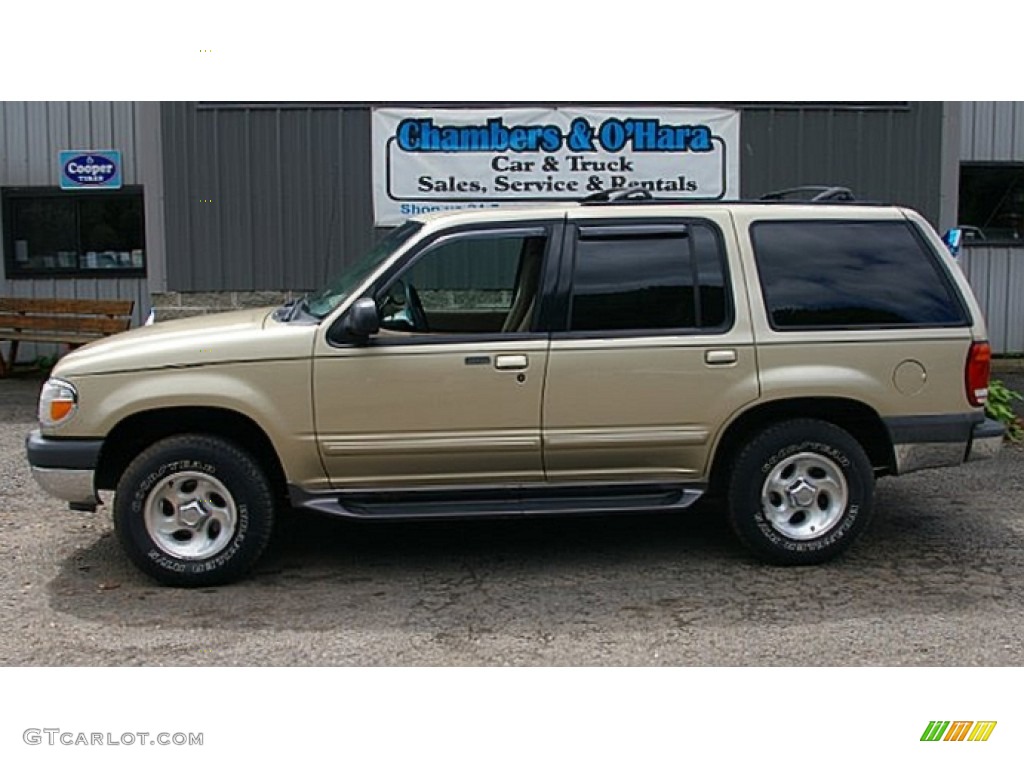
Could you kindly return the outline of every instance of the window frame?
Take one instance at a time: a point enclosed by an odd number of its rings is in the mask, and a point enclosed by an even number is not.
[[[58,187],[3,187],[0,191],[0,206],[2,210],[4,258],[4,277],[11,280],[97,278],[146,278],[148,269],[148,252],[146,246],[146,219],[144,185],[127,185],[117,189],[104,189],[80,191],[62,189]],[[51,269],[27,270],[19,267],[15,259],[14,205],[16,200],[58,199],[75,201],[76,239],[80,253],[81,239],[81,213],[79,209],[80,201],[89,199],[136,198],[140,200],[141,228],[143,259],[143,267],[105,267],[101,268],[57,267]]]
[[[533,330],[526,332],[442,333],[408,333],[394,332],[400,335],[374,336],[361,346],[382,347],[433,344],[488,343],[545,337],[549,333],[547,322],[550,312],[548,305],[551,300],[563,244],[564,217],[556,219],[532,219],[480,222],[452,227],[429,234],[413,245],[409,251],[388,267],[382,275],[360,292],[358,298],[372,298],[375,302],[409,269],[434,249],[458,238],[476,239],[489,237],[532,236],[545,236],[546,243],[538,291],[540,299],[533,318]],[[347,311],[335,320],[327,334],[328,343],[334,347],[348,347],[354,344],[341,333]]]
[[[556,294],[557,311],[553,335],[559,339],[623,339],[691,336],[718,336],[727,334],[733,330],[736,320],[734,290],[725,238],[717,222],[698,216],[653,216],[644,218],[575,219],[566,227],[565,244]],[[621,231],[623,237],[657,236],[659,232],[671,235],[683,228],[691,229],[695,226],[706,226],[711,233],[715,243],[723,280],[725,312],[723,322],[715,326],[666,328],[662,329],[571,330],[571,312],[574,295],[576,263],[583,230],[600,230],[602,234],[614,235]],[[697,264],[695,260],[690,266],[696,280]]]
[[[788,333],[890,331],[970,327],[972,323],[970,310],[940,254],[920,230],[917,224],[907,219],[821,218],[770,218],[753,221],[748,228],[748,236],[766,321],[773,332],[784,334]],[[853,325],[845,324],[782,326],[776,324],[765,286],[755,233],[756,229],[764,225],[778,224],[822,224],[831,226],[857,224],[869,224],[893,227],[900,226],[908,230],[922,251],[926,260],[960,312],[961,320],[957,322],[943,323],[914,323]]]

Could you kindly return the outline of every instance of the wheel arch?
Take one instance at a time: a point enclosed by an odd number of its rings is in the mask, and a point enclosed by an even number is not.
[[[895,458],[890,435],[881,417],[871,406],[853,399],[825,397],[811,398],[794,398],[761,403],[737,415],[723,431],[715,446],[709,478],[711,492],[723,491],[728,480],[729,471],[743,443],[754,435],[772,424],[795,418],[812,418],[831,423],[850,433],[863,447],[874,469],[876,476],[883,476],[895,472]]]
[[[266,432],[250,417],[226,408],[202,406],[176,406],[138,412],[123,419],[111,430],[105,440],[99,456],[96,474],[96,485],[98,489],[113,490],[127,467],[138,454],[159,440],[179,434],[198,433],[214,435],[230,441],[252,454],[265,470],[275,490],[283,494],[286,487],[285,473],[279,456]]]

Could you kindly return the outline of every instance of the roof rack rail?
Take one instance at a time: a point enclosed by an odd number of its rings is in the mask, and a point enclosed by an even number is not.
[[[851,190],[845,187],[833,186],[801,186],[770,192],[763,195],[758,199],[764,201],[776,201],[797,200],[805,202],[856,202],[857,198]]]
[[[759,204],[763,205],[793,203],[812,204],[841,204],[882,205],[882,203],[865,199],[859,199],[849,188],[838,186],[820,186],[808,185],[773,191],[756,198],[736,199],[675,198],[657,197],[647,189],[639,186],[605,190],[589,195],[578,200],[580,205],[589,206],[624,204],[674,205],[720,203]]]
[[[611,189],[602,191],[586,196],[580,201],[581,205],[591,205],[610,204],[624,202],[652,201],[655,199],[649,190],[639,187],[626,187],[628,188]]]

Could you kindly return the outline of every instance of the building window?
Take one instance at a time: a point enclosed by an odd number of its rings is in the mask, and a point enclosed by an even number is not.
[[[31,188],[5,189],[2,194],[5,261],[7,278],[145,275],[143,194],[140,186],[116,191],[94,191],[78,193],[49,188]]]
[[[1013,244],[1024,245],[1024,163],[980,163],[961,165],[959,204],[959,225],[963,228],[966,242],[991,242],[997,244]]]

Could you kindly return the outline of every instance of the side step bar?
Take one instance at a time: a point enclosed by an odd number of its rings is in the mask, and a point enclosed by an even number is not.
[[[522,516],[526,515],[595,514],[686,509],[694,504],[704,493],[704,486],[662,485],[569,486],[546,488],[523,486],[463,489],[373,490],[333,491],[310,493],[295,486],[289,486],[289,494],[294,507],[342,517],[365,519],[448,519]]]

